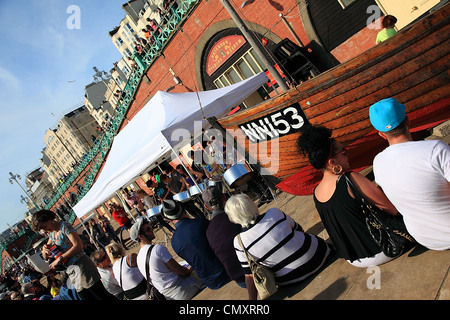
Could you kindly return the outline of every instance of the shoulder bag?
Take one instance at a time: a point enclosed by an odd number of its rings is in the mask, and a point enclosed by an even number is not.
[[[166,300],[165,296],[158,291],[153,285],[151,281],[150,274],[149,265],[151,252],[154,246],[155,245],[150,245],[150,247],[148,251],[147,251],[145,267],[146,268],[147,288],[147,293],[149,296],[150,300]]]
[[[257,262],[245,248],[243,244],[239,233],[237,236],[240,245],[245,253],[248,262],[252,273],[256,289],[257,289],[259,298],[263,300],[269,297],[274,294],[277,290],[274,273],[268,268],[264,266]]]
[[[376,206],[369,203],[361,194],[355,185],[350,180],[347,173],[343,175],[345,178],[348,186],[352,192],[360,206],[365,216],[366,225],[372,237],[386,256],[393,258],[400,256],[404,251],[408,247],[415,242],[414,238],[409,234],[403,221],[403,218],[401,214],[391,215],[384,212]]]
[[[145,292],[145,279],[143,279],[136,287],[128,290],[123,290],[124,297],[128,300],[132,300],[144,294]],[[120,285],[122,289],[123,289],[122,281],[122,267],[124,259],[125,259],[125,263],[127,263],[126,261],[127,255],[126,257],[122,257],[120,261]]]

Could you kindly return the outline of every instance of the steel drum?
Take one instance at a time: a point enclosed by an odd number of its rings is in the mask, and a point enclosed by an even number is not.
[[[248,165],[243,163],[239,163],[226,170],[223,176],[224,179],[231,188],[235,188],[243,185],[249,181],[256,173],[257,172],[252,171]]]
[[[198,184],[199,188],[200,186],[201,191],[199,189],[196,185],[190,187],[189,190],[190,195],[193,196],[200,194],[201,194],[202,191],[204,191],[206,187],[206,179],[205,182],[199,183]]]
[[[188,189],[184,191],[174,195],[173,197],[173,201],[174,200],[182,202],[186,202],[190,200],[191,196]]]
[[[209,187],[212,187],[217,185],[222,182],[223,176],[223,174],[219,174],[221,175],[215,175],[212,177],[206,180],[205,181]]]
[[[154,216],[160,214],[162,209],[162,205],[158,205],[160,206],[156,206],[151,208],[146,211],[149,218]]]

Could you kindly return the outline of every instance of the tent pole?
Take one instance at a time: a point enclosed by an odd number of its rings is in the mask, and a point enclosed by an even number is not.
[[[195,178],[192,176],[190,172],[186,167],[184,163],[167,139],[163,134],[163,136],[172,151],[180,162],[183,167],[191,179],[200,191],[202,194],[203,192],[203,191],[197,183]]]

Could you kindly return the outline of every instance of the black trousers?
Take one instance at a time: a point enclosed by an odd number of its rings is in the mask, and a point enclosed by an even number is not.
[[[84,289],[78,292],[77,292],[81,299],[84,300],[118,300],[118,298],[107,291],[103,285],[103,283],[99,279],[93,286],[88,289]]]

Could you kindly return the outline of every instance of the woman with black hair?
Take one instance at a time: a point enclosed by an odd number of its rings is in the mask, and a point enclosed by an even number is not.
[[[323,172],[323,178],[315,189],[313,195],[316,207],[327,231],[340,257],[344,258],[351,264],[358,267],[367,267],[382,264],[392,260],[383,253],[370,234],[366,226],[363,212],[347,185],[346,179],[341,176],[347,171],[349,178],[367,200],[389,214],[396,215],[398,211],[387,198],[382,190],[364,176],[356,172],[351,172],[346,150],[340,142],[332,138],[332,134],[330,130],[322,126],[308,126],[297,141],[300,151],[307,156],[312,166]]]

